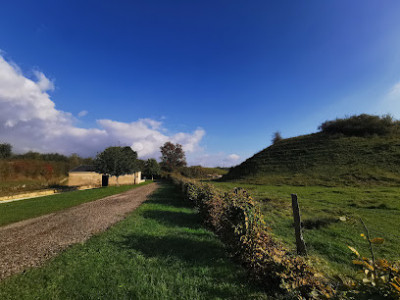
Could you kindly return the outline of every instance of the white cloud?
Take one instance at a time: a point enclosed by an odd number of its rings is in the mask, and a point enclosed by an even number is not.
[[[174,143],[178,143],[182,145],[185,152],[190,153],[200,148],[198,145],[205,133],[203,129],[198,129],[191,133],[180,133],[170,136],[164,134],[161,125],[163,123],[149,119],[139,119],[138,121],[130,123],[126,123],[104,119],[97,121],[101,128],[103,128],[114,140],[131,146],[133,150],[138,152],[139,157],[146,158],[159,156],[159,149],[165,142],[170,141]]]
[[[88,113],[88,111],[84,110],[83,110],[78,113],[78,117],[83,117],[87,115]]]
[[[75,125],[76,121],[71,114],[57,109],[47,92],[54,89],[54,84],[41,72],[35,71],[36,82],[24,76],[18,67],[8,62],[0,54],[0,141],[12,143],[15,152],[24,152],[30,150],[42,152],[57,152],[67,154],[75,152],[85,156],[93,155],[111,145],[128,145],[138,152],[139,157],[143,158],[154,157],[159,158],[159,147],[167,141],[182,144],[185,151],[191,153],[199,149],[199,144],[205,133],[203,129],[198,129],[191,133],[178,133],[174,135],[166,135],[161,122],[150,119],[140,119],[136,122],[126,123],[109,120],[97,120],[99,128],[80,128]],[[87,111],[82,111],[77,115],[81,117],[87,114]]]
[[[36,76],[37,80],[36,84],[39,87],[41,91],[50,91],[54,90],[54,83],[47,78],[43,73],[38,71],[34,71],[34,75]]]
[[[210,154],[208,153],[204,153],[200,151],[200,153],[195,153],[192,155],[188,154],[188,161],[189,165],[201,165],[207,167],[229,167],[234,166],[242,162],[240,156],[236,154],[232,154],[228,155],[222,152]]]
[[[205,154],[199,143],[205,134],[204,130],[200,128],[191,133],[180,132],[172,135],[167,134],[168,130],[162,126],[162,122],[145,118],[129,123],[120,122],[107,119],[97,120],[98,128],[80,128],[76,126],[76,119],[69,113],[58,110],[47,92],[54,89],[54,84],[42,72],[34,71],[36,81],[25,77],[19,67],[3,58],[0,52],[0,142],[7,142],[13,144],[13,150],[18,153],[29,151],[48,152],[56,152],[66,154],[77,153],[84,156],[92,156],[106,147],[114,145],[128,145],[138,152],[139,157],[144,159],[152,157],[158,159],[160,155],[159,148],[167,141],[181,144],[186,153],[189,165],[222,166],[230,166],[237,163],[240,157],[235,154],[227,155],[222,153],[212,154]],[[82,111],[77,115],[81,117],[86,115],[88,111]]]
[[[228,155],[228,158],[233,161],[238,161],[240,158],[240,156],[236,154],[232,154]]]
[[[398,82],[394,84],[386,91],[386,94],[383,94],[378,101],[376,101],[374,105],[371,106],[371,113],[377,114],[380,115],[388,114],[392,115],[396,118],[400,118],[400,82]]]
[[[388,95],[394,97],[392,96],[396,97],[400,96],[400,82],[399,82],[392,86],[392,88],[390,90]]]

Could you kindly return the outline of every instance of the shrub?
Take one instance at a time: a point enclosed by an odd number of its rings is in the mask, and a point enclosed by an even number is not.
[[[360,234],[364,239],[368,241],[371,253],[371,258],[362,257],[355,248],[348,246],[355,256],[353,263],[359,267],[360,267],[361,279],[355,282],[350,282],[348,294],[362,296],[369,299],[373,298],[386,299],[400,299],[400,262],[392,263],[384,259],[375,259],[375,255],[372,246],[374,244],[379,245],[385,241],[381,238],[370,238],[368,230],[366,228],[366,234]]]
[[[383,117],[378,116],[365,114],[361,114],[341,119],[337,119],[332,121],[327,121],[321,124],[318,129],[325,133],[330,134],[343,134],[347,136],[359,136],[363,137],[367,136],[376,135],[382,136],[397,133],[399,129],[400,122],[395,120],[389,115],[381,116]]]
[[[283,139],[280,132],[278,131],[273,134],[272,143],[274,144],[282,140]]]

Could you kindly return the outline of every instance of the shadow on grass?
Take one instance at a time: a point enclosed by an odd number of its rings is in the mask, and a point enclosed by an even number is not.
[[[194,213],[177,212],[162,210],[149,210],[142,213],[143,217],[155,220],[159,223],[167,226],[176,227],[184,227],[192,229],[197,229],[202,228],[200,221],[200,219],[198,215]]]
[[[148,202],[149,206],[141,213],[142,217],[151,219],[167,226],[168,230],[162,230],[161,234],[134,233],[125,235],[122,240],[114,242],[119,248],[131,250],[153,260],[155,259],[160,266],[165,265],[170,267],[175,264],[181,269],[183,264],[190,274],[196,274],[199,269],[208,271],[193,276],[208,277],[210,278],[199,286],[207,298],[243,299],[238,295],[244,294],[252,290],[260,290],[250,284],[245,288],[247,292],[240,290],[247,281],[246,273],[239,267],[234,265],[227,256],[223,245],[212,233],[202,229],[200,217],[194,212],[173,211],[174,208],[191,207],[185,203],[177,189],[170,185],[162,184],[160,188],[153,194]],[[152,211],[151,207],[155,203],[162,204],[167,210],[160,210],[158,206]],[[180,230],[179,227],[192,229],[190,231]]]
[[[141,234],[129,235],[125,236],[123,241],[117,242],[120,247],[127,249],[132,249],[138,251],[146,257],[153,258],[160,258],[160,261],[165,261],[165,259],[170,259],[177,260],[192,265],[201,266],[218,267],[217,262],[226,257],[225,256],[223,245],[214,239],[210,239],[210,236],[206,234],[201,235],[180,233],[179,236],[175,235],[169,235],[156,237],[153,235]]]
[[[193,208],[193,207],[190,202],[184,200],[181,195],[179,190],[175,187],[170,185],[170,184],[164,182],[160,182],[160,188],[150,196],[148,202],[152,204],[158,204],[170,206],[177,208]]]
[[[201,218],[193,211],[173,211],[173,209],[182,210],[183,206],[188,207],[178,190],[173,186],[166,184],[162,184],[158,190],[152,194],[148,202],[150,204],[161,204],[167,209],[152,209],[144,210],[141,214],[142,217],[154,220],[163,225],[171,227],[170,231],[162,235],[134,234],[125,236],[123,241],[117,243],[120,247],[133,249],[141,252],[144,256],[151,257],[160,257],[164,259],[168,257],[190,263],[196,262],[196,264],[207,265],[211,265],[217,259],[225,257],[223,244],[210,232],[202,230]],[[187,232],[179,230],[180,228],[191,229],[194,231]]]

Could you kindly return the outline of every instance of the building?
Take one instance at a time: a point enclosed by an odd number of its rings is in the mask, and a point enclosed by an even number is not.
[[[81,186],[96,187],[112,185],[117,185],[117,178],[114,176],[110,176],[102,174],[96,173],[93,166],[86,165],[82,165],[78,167],[71,170],[68,175],[68,186]],[[141,179],[141,171],[131,174],[123,175],[118,177],[118,184],[138,184],[145,181]]]

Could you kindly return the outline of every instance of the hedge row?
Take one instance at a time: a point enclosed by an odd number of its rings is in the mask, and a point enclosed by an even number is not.
[[[206,225],[217,234],[227,247],[230,252],[249,272],[253,279],[270,291],[277,291],[286,298],[295,298],[318,299],[331,298],[334,294],[334,289],[322,275],[308,265],[305,258],[293,254],[280,243],[272,238],[270,230],[266,225],[260,208],[250,195],[244,189],[236,189],[229,193],[221,193],[211,186],[187,179],[178,175],[171,175],[171,179],[174,184],[180,187],[184,195],[198,210]]]

